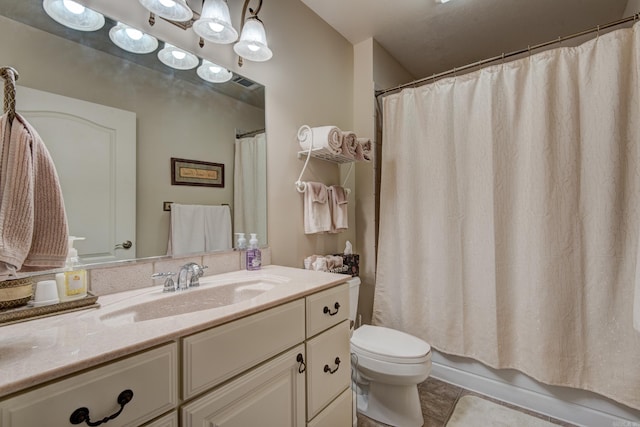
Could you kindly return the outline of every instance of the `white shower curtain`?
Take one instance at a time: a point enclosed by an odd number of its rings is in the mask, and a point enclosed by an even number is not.
[[[634,292],[638,296],[636,281],[640,217],[640,135],[639,78],[640,26],[618,30],[574,48],[560,48],[385,97],[383,108],[383,142],[379,250],[373,322],[413,333],[445,353],[475,358],[494,368],[515,368],[545,383],[589,389],[640,410],[640,335],[633,327]]]
[[[257,233],[260,246],[265,245],[267,241],[267,225],[266,221],[267,215],[266,186],[266,136],[263,132],[255,136],[236,139],[235,144],[234,179],[234,232]],[[247,241],[250,239],[247,233]]]

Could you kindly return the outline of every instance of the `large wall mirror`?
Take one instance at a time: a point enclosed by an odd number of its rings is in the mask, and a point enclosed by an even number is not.
[[[264,182],[266,178],[266,159],[264,152],[252,161],[240,160],[236,155],[240,140],[261,138],[264,146],[265,111],[263,86],[235,74],[232,80],[221,84],[209,83],[199,78],[195,70],[181,71],[169,68],[157,60],[157,52],[163,45],[161,40],[157,51],[143,55],[129,54],[111,43],[107,33],[116,23],[107,17],[105,26],[100,30],[88,33],[71,30],[57,23],[44,13],[41,0],[1,0],[0,12],[0,66],[8,65],[16,68],[19,74],[18,85],[37,91],[18,91],[17,110],[26,109],[36,123],[47,119],[38,116],[38,108],[29,110],[30,102],[48,102],[52,109],[68,101],[79,104],[82,111],[104,108],[108,116],[112,111],[124,112],[126,118],[114,120],[119,123],[133,121],[134,146],[125,158],[118,160],[110,143],[109,130],[105,135],[106,145],[76,147],[52,156],[60,173],[69,221],[70,234],[84,236],[87,240],[76,244],[82,260],[93,262],[166,255],[171,213],[164,210],[165,202],[208,205],[229,205],[236,232],[258,232],[261,246],[266,244],[266,186],[238,200],[239,188],[244,183]],[[171,158],[193,160],[224,165],[224,186],[171,185]],[[128,210],[135,228],[134,236],[117,229],[124,220],[112,221],[122,210]],[[121,201],[111,204],[116,181],[134,191]],[[102,187],[93,179],[100,169],[106,169],[115,175]],[[240,211],[252,216],[255,225],[247,226],[237,222]],[[66,195],[64,179],[76,185],[75,195]],[[247,170],[258,175],[245,180],[239,166],[244,162]],[[88,120],[97,130],[97,137],[88,137],[93,143],[100,140],[101,125]],[[127,241],[133,242],[131,249],[115,248]],[[98,223],[87,222],[94,217],[102,218]],[[41,135],[46,145],[48,135]],[[103,217],[112,222],[105,225]],[[92,215],[87,206],[95,209]],[[70,170],[72,175],[62,178]]]

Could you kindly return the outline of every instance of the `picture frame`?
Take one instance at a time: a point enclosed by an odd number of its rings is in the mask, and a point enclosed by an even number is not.
[[[224,164],[218,163],[208,162],[197,160],[192,160],[177,158],[171,158],[171,185],[178,185],[215,187],[224,188]]]

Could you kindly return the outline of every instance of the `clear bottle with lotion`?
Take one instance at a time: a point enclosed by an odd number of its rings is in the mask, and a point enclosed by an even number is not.
[[[246,252],[246,270],[259,270],[261,267],[261,252],[258,248],[258,241],[256,233],[251,233],[251,237],[249,241],[249,248]]]
[[[62,273],[57,273],[55,277],[60,301],[62,302],[86,297],[87,293],[87,287],[86,270],[78,268],[79,260],[77,250],[73,246],[74,240],[84,240],[84,237],[79,237],[69,236],[69,248],[64,270]]]

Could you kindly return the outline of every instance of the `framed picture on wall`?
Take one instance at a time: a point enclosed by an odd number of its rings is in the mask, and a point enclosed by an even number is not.
[[[191,160],[176,158],[171,158],[171,185],[178,185],[220,187],[224,187],[224,164],[208,162],[196,160]]]

